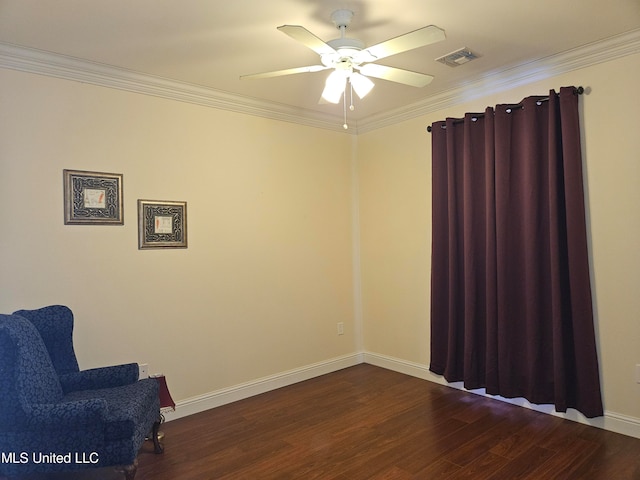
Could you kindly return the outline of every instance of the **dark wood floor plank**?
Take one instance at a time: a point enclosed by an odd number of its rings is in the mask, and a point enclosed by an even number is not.
[[[580,466],[589,460],[597,448],[597,444],[578,438],[563,448],[556,451],[554,456],[540,465],[531,469],[529,474],[524,478],[533,480],[542,478],[552,480],[566,480],[575,476],[575,473]]]
[[[510,461],[506,458],[487,452],[486,454],[478,456],[471,462],[457,472],[455,478],[461,480],[467,479],[476,480],[487,480],[498,470],[505,466]]]
[[[628,441],[629,437],[595,429],[595,431],[585,431],[590,435],[581,435],[581,438],[587,438],[598,446],[589,459],[583,463],[571,474],[571,478],[578,479],[609,480],[607,479],[629,478],[640,480],[640,448],[633,442]]]
[[[450,479],[455,479],[458,472],[463,468],[453,464],[443,459],[439,459],[426,465],[419,471],[414,474],[414,480],[431,479],[445,480]]]
[[[370,476],[370,480],[413,480],[413,475],[395,466],[380,472],[371,477]]]
[[[488,478],[490,480],[505,480],[503,479],[518,480],[523,479],[530,475],[531,469],[538,465],[543,465],[550,461],[555,454],[555,452],[532,444],[528,449],[524,450],[519,456],[513,457],[503,457],[510,459],[507,463],[493,472]]]
[[[516,459],[532,449],[531,448],[536,446],[542,436],[546,437],[550,433],[561,425],[562,421],[543,413],[522,409],[524,412],[516,412],[521,414],[521,418],[525,423],[521,428],[513,432],[513,434],[499,442],[491,449],[491,452],[512,459]]]

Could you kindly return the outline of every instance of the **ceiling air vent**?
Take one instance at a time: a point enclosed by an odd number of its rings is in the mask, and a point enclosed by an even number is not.
[[[473,52],[466,47],[464,47],[441,57],[435,60],[447,65],[451,67],[456,67],[462,65],[479,57],[479,55]]]

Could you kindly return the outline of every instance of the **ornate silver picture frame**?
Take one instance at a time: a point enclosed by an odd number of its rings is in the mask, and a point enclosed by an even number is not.
[[[187,248],[187,204],[183,201],[168,201],[138,200],[138,215],[139,249],[170,248]]]
[[[118,225],[124,225],[123,212],[123,174],[118,174],[64,169],[63,173],[64,181],[64,224],[70,224],[85,225],[89,224]]]

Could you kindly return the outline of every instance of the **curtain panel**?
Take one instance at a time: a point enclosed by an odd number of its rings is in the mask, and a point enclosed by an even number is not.
[[[603,412],[594,329],[588,258],[578,104],[578,96],[574,87],[562,87],[559,93],[551,90],[548,97],[528,97],[519,104],[488,107],[483,114],[466,114],[463,120],[450,118],[432,125],[433,213],[431,292],[431,349],[430,370],[451,382],[462,381],[467,389],[485,388],[487,393],[508,398],[522,397],[536,404],[553,404],[558,412],[574,407],[588,417],[602,416]]]

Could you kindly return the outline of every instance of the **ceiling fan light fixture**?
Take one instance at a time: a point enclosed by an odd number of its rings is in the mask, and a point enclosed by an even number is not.
[[[322,98],[328,102],[335,104],[339,103],[341,97],[345,89],[347,77],[347,73],[343,70],[336,69],[329,74],[325,83],[325,87],[322,94]]]
[[[350,81],[352,85],[354,90],[360,99],[362,99],[371,91],[375,84],[367,77],[359,73],[355,72],[350,75]]]

